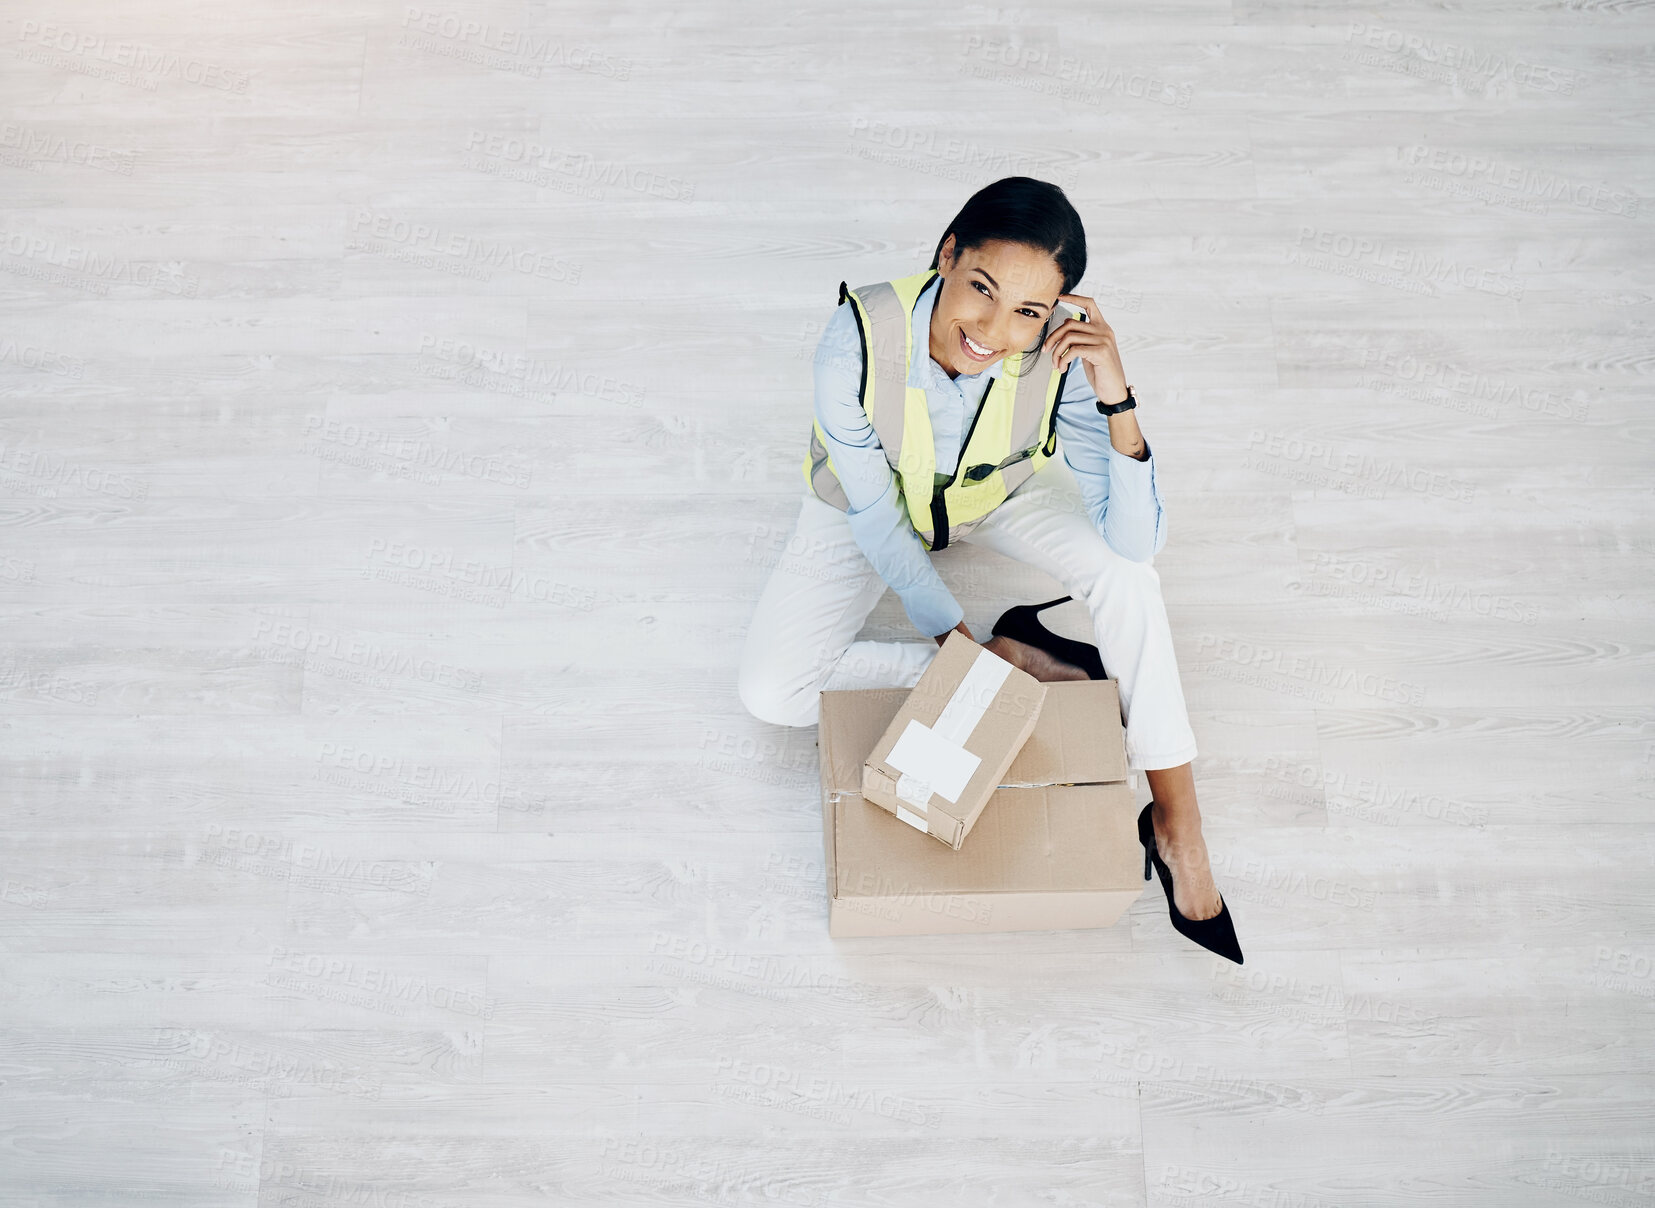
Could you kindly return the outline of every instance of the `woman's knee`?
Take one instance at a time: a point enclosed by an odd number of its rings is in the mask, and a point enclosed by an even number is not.
[[[1128,581],[1140,589],[1159,593],[1161,589],[1161,580],[1152,560],[1136,561],[1123,559],[1121,564]]]
[[[1089,599],[1099,599],[1107,595],[1136,594],[1159,597],[1161,590],[1161,580],[1151,561],[1140,562],[1116,556],[1096,565],[1071,591],[1078,596]]]
[[[757,719],[770,724],[796,727],[814,724],[816,720],[815,694],[801,690],[800,686],[777,673],[775,668],[757,661],[744,661],[737,679],[738,694],[745,709]]]

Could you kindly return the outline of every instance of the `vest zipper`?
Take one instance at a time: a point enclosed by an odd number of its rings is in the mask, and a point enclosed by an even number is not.
[[[965,455],[970,446],[971,439],[986,406],[986,400],[998,380],[991,378],[986,386],[960,450],[955,470],[947,482],[934,487],[931,503],[933,534],[932,551],[945,549],[949,544],[947,512],[944,491],[956,484],[966,460]]]

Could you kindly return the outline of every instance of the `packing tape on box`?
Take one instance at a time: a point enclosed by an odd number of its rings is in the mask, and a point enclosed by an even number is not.
[[[897,817],[918,829],[929,830],[925,816],[932,793],[955,804],[982,761],[964,745],[995,698],[1011,671],[1011,664],[986,650],[981,650],[931,727],[911,719],[884,762],[900,773],[895,790],[899,799],[915,807],[917,813],[898,808]]]

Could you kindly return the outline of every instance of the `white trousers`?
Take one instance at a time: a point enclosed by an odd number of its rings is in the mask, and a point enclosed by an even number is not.
[[[1104,669],[1118,683],[1129,769],[1174,768],[1194,760],[1197,750],[1184,699],[1158,573],[1150,563],[1128,560],[1111,549],[1087,517],[1071,472],[1059,456],[1049,462],[962,540],[991,549],[1043,571],[1089,609]],[[737,682],[743,705],[760,720],[793,727],[817,724],[820,691],[884,687],[912,687],[938,651],[936,641],[856,641],[867,617],[888,588],[857,546],[845,514],[806,491],[795,531],[763,589],[747,635]],[[980,642],[989,636],[972,626]]]

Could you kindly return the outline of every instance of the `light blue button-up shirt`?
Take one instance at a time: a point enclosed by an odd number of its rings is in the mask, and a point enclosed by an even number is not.
[[[898,479],[859,400],[863,360],[855,317],[848,302],[840,304],[825,328],[814,359],[815,415],[827,437],[827,448],[850,503],[848,517],[854,537],[871,564],[901,600],[908,616],[919,631],[934,638],[956,627],[965,614],[933,566],[923,542],[907,515]],[[1112,549],[1132,561],[1147,561],[1164,547],[1166,524],[1152,453],[1142,462],[1112,447],[1107,418],[1096,410],[1096,396],[1081,364],[1067,375],[1057,412],[1056,429],[1063,455],[1075,477],[1089,518]],[[924,388],[933,429],[938,473],[953,474],[971,421],[989,379],[1001,376],[1003,358],[977,373],[953,378],[929,355],[929,328],[940,279],[934,278],[918,299],[912,317],[913,347],[926,353],[912,357],[907,385]]]

